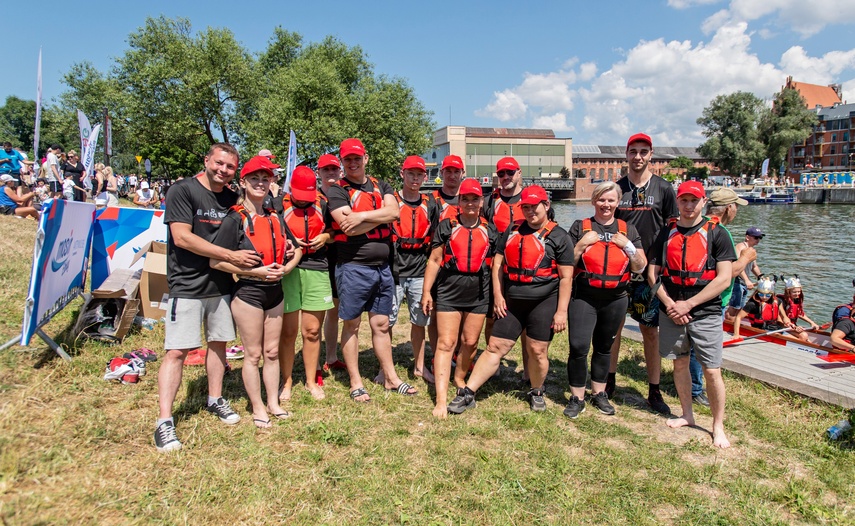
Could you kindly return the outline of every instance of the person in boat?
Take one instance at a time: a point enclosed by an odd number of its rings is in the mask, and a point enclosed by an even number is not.
[[[835,325],[830,337],[832,345],[836,348],[850,352],[855,352],[855,309],[851,309],[847,317],[840,319]]]
[[[764,330],[777,330],[785,327],[784,315],[780,308],[780,303],[774,292],[775,283],[772,279],[761,278],[754,289],[754,293],[735,317],[733,324],[734,328],[733,338],[740,338],[740,327],[743,320],[747,320],[752,327]]]
[[[483,191],[477,179],[465,179],[459,187],[458,200],[459,214],[454,218],[447,218],[439,222],[431,243],[431,252],[425,271],[421,303],[424,314],[428,316],[435,307],[434,316],[438,332],[434,357],[434,374],[436,386],[436,403],[432,414],[440,419],[447,416],[447,400],[451,369],[452,354],[460,341],[457,364],[453,382],[459,394],[465,386],[465,378],[474,355],[490,302],[490,266],[499,238],[499,232],[480,215],[483,202]]]
[[[756,262],[753,259],[750,264],[743,269],[737,276],[734,282],[728,310],[726,317],[732,320],[748,300],[749,296],[748,290],[754,290],[755,284],[749,277],[749,272],[753,273],[758,280],[762,278],[763,274]],[[765,235],[758,227],[751,227],[746,231],[744,240],[735,246],[737,257],[741,256],[742,252],[748,249],[752,249],[756,251],[756,247]]]
[[[850,313],[855,307],[855,294],[853,294],[852,301],[847,304],[838,305],[834,310],[832,314],[832,324],[835,325],[839,320],[843,319],[848,318]],[[852,283],[855,287],[855,279],[853,279]]]
[[[261,265],[249,268],[236,266],[224,260],[211,257],[210,268],[238,275],[238,279],[233,286],[231,311],[240,334],[245,354],[242,378],[252,409],[253,422],[257,428],[263,429],[272,427],[269,413],[278,419],[287,419],[291,414],[280,406],[278,392],[280,375],[279,342],[283,317],[283,290],[281,284],[282,277],[292,271],[301,260],[302,248],[296,249],[294,258],[286,262],[287,241],[297,244],[282,220],[273,209],[265,209],[262,204],[269,191],[269,185],[275,178],[274,168],[279,168],[266,157],[256,156],[246,162],[240,173],[243,198],[230,208],[219,229],[214,244],[229,250],[246,250],[255,252],[261,259]],[[266,389],[267,403],[263,401],[258,368],[263,356],[263,382]]]
[[[591,404],[604,414],[613,415],[615,411],[605,390],[612,346],[629,303],[628,292],[632,272],[640,272],[647,264],[639,234],[633,225],[614,217],[614,212],[621,200],[622,192],[616,182],[608,181],[597,186],[592,193],[593,217],[576,221],[569,229],[570,242],[574,249],[575,272],[569,314],[574,323],[568,330],[569,350],[567,370],[571,396],[564,413],[569,419],[574,419],[585,410],[585,390],[588,374],[587,356],[593,344],[590,373],[591,379]]]
[[[531,409],[538,412],[546,410],[543,387],[548,369],[548,347],[555,333],[566,330],[572,281],[573,249],[566,231],[548,218],[549,199],[543,187],[535,185],[524,188],[521,195],[522,211],[526,221],[509,229],[500,236],[492,266],[492,275],[495,321],[492,334],[485,353],[479,358],[466,385],[457,391],[457,395],[447,407],[448,412],[459,414],[475,406],[475,392],[498,371],[501,360],[512,348],[525,329],[527,335],[525,352],[529,355],[529,375],[531,388],[528,394]]]
[[[810,328],[815,331],[820,328],[817,324],[806,315],[804,309],[804,296],[800,280],[797,275],[790,278],[783,278],[785,285],[785,289],[784,294],[778,296],[781,318],[786,326],[794,329],[794,335],[804,341],[809,341],[808,334],[803,327],[798,326],[798,321],[802,320],[810,324]]]

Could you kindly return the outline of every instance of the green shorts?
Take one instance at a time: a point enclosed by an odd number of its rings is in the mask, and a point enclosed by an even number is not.
[[[282,284],[284,296],[284,314],[300,310],[311,311],[325,311],[334,307],[331,287],[327,271],[311,270],[296,268],[282,278]]]

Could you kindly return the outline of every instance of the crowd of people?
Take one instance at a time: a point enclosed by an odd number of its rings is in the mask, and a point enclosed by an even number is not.
[[[413,396],[420,392],[397,375],[392,356],[391,332],[406,301],[414,359],[413,375],[437,386],[433,416],[442,418],[475,408],[479,389],[495,375],[504,356],[520,341],[530,409],[543,412],[549,346],[557,334],[569,333],[567,368],[570,396],[563,414],[575,420],[589,405],[611,416],[621,329],[627,312],[639,322],[643,336],[650,408],[669,417],[669,427],[694,425],[693,403],[708,404],[713,416],[712,437],[715,447],[729,447],[724,425],[725,390],[721,375],[722,329],[734,279],[755,261],[757,251],[745,245],[738,256],[726,226],[745,202],[730,188],[716,188],[708,198],[702,184],[691,180],[675,188],[651,172],[652,138],[640,132],[627,140],[628,174],[618,181],[601,183],[593,193],[594,214],[563,228],[555,222],[548,193],[536,184],[523,188],[520,166],[512,156],[497,161],[498,187],[486,195],[477,179],[467,178],[461,157],[446,155],[441,166],[442,188],[428,194],[421,191],[427,175],[423,158],[408,156],[401,165],[401,191],[367,174],[369,153],[358,138],[345,139],[336,155],[326,154],[317,161],[317,173],[304,165],[294,171],[289,189],[279,195],[273,154],[265,149],[240,167],[237,192],[231,188],[240,166],[238,152],[229,144],[213,144],[200,174],[177,183],[167,197],[169,303],[167,308],[165,354],[159,373],[159,414],[154,435],[159,452],[182,448],[171,413],[187,354],[202,345],[201,328],[207,343],[208,410],[230,425],[241,420],[222,392],[227,343],[235,338],[234,319],[248,360],[242,372],[255,426],[262,429],[291,414],[281,406],[292,396],[296,337],[302,335],[306,388],[316,400],[324,397],[323,372],[335,368],[346,368],[353,402],[368,403],[373,399],[360,371],[358,332],[365,312],[380,370],[373,382],[398,395]],[[659,389],[662,358],[674,360],[674,379],[681,405],[680,415],[673,416]],[[483,332],[488,348],[478,357],[477,344]],[[340,319],[342,363],[336,354]],[[326,340],[326,356],[321,360],[321,333]],[[426,341],[434,353],[428,360]],[[591,392],[586,398],[589,373]]]

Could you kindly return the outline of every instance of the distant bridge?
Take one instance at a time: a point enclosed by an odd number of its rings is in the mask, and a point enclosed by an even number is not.
[[[550,194],[552,199],[557,200],[567,199],[571,198],[575,185],[575,180],[571,178],[566,179],[562,178],[523,178],[522,181],[523,186],[538,185],[547,190]],[[485,193],[490,192],[496,187],[495,178],[485,177],[481,178],[481,186]],[[424,182],[422,190],[433,190],[441,188],[441,180],[438,178]]]

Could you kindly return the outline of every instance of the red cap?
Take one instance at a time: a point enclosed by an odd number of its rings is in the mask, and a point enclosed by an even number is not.
[[[408,156],[405,160],[402,166],[402,170],[415,169],[427,172],[426,171],[426,164],[423,158],[419,156]]]
[[[644,142],[648,144],[652,149],[652,141],[649,135],[642,133],[637,133],[632,135],[627,142],[627,150],[631,144],[635,142]]]
[[[524,187],[521,195],[520,204],[536,205],[549,200],[547,193],[541,186],[535,185]]]
[[[323,154],[319,159],[317,165],[318,169],[328,166],[335,166],[339,168],[341,167],[340,162],[336,156],[332,154]]]
[[[441,170],[448,168],[457,168],[461,170],[465,170],[464,164],[462,160],[459,156],[455,155],[449,155],[445,157],[441,166]]]
[[[691,180],[693,181],[686,181],[679,185],[677,193],[677,197],[685,194],[689,194],[701,199],[705,198],[706,194],[705,190],[703,186],[700,182]]]
[[[518,162],[512,157],[503,157],[497,162],[496,169],[497,172],[504,170],[511,170],[515,171],[520,169]]]
[[[292,173],[290,185],[290,194],[294,200],[303,201],[314,202],[317,195],[317,182],[315,172],[309,167],[301,165],[296,167]]]
[[[484,195],[480,184],[477,179],[473,178],[464,179],[459,188],[458,195],[465,195],[470,194],[480,196]]]
[[[339,155],[343,159],[349,155],[365,156],[365,148],[362,142],[356,138],[348,138],[341,142]]]
[[[271,176],[275,176],[273,169],[279,168],[279,165],[275,164],[269,159],[263,156],[255,156],[245,163],[240,172],[240,177],[243,178],[252,173],[258,171],[263,171],[267,173]]]

